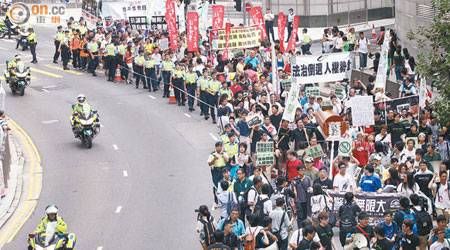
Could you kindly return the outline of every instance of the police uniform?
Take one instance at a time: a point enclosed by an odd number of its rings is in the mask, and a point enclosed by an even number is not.
[[[91,41],[87,43],[87,50],[90,51],[89,59],[89,63],[88,72],[93,74],[93,76],[97,76],[95,71],[98,65],[99,60],[98,57],[99,51],[99,47],[97,43],[93,40],[91,40]],[[93,55],[93,59],[92,57]]]
[[[155,61],[155,60],[151,58],[147,58],[145,61],[145,69],[146,81],[149,92],[151,92],[152,87],[155,92],[157,88],[156,72]]]
[[[35,63],[37,62],[36,51],[36,46],[37,42],[36,37],[36,33],[33,31],[34,32],[30,33],[27,39],[30,46],[30,51],[33,57],[32,62]]]
[[[209,89],[210,93],[208,95],[208,103],[210,106],[211,110],[211,114],[214,124],[216,119],[215,112],[215,108],[217,107],[218,97],[218,93],[221,85],[220,81],[216,79],[216,80],[211,79],[210,83],[209,84]]]
[[[182,105],[184,106],[185,104],[184,84],[185,78],[185,72],[180,66],[180,68],[178,71],[176,68],[172,70],[172,83],[174,88],[174,92],[175,98],[179,106]]]
[[[146,85],[146,81],[144,75],[144,68],[145,60],[143,55],[139,55],[135,57],[135,64],[136,82],[136,89],[137,87],[138,89],[141,78],[145,89]]]
[[[121,44],[120,44],[117,49],[116,62],[121,68],[121,78],[124,79],[125,79],[127,71],[126,70],[126,63],[124,59],[126,54],[127,49],[127,45]]]
[[[200,98],[201,102],[200,107],[201,110],[200,115],[205,115],[205,119],[208,119],[209,115],[209,109],[207,105],[208,101],[208,95],[209,95],[207,91],[209,88],[210,78],[208,77],[206,78],[205,79],[204,76],[200,77],[197,83],[197,88],[199,89],[200,93]]]
[[[169,97],[169,93],[170,79],[171,73],[174,66],[173,62],[170,60],[167,61],[165,60],[161,62],[162,73],[164,84],[164,90],[163,97]]]
[[[229,142],[228,143],[224,143],[224,149],[228,156],[231,158],[234,156],[238,155],[239,151],[239,143],[235,140],[233,143]]]
[[[219,91],[219,95],[220,97],[225,94],[227,95],[227,100],[230,101],[231,101],[232,97],[232,91],[228,88],[226,88],[226,89],[222,87]]]
[[[311,41],[312,43],[311,36],[309,34],[305,33],[303,34],[302,35],[302,47],[301,45],[302,54],[304,55],[308,53],[310,53]]]
[[[195,98],[198,76],[196,72],[192,71],[193,72],[186,72],[186,87],[188,95],[188,102],[189,110],[192,111],[194,110],[193,105],[194,107],[194,96]]]
[[[113,43],[111,43],[107,45],[105,49],[106,51],[106,55],[105,62],[107,66],[108,70],[108,81],[114,81],[115,74],[116,68],[116,60],[117,50],[116,45],[115,47]]]
[[[210,160],[214,159],[214,156],[218,157],[217,158],[213,163],[211,167],[211,171],[212,177],[213,182],[216,187],[218,186],[218,182],[221,180],[223,171],[226,167],[226,163],[227,163],[224,157],[222,156],[225,154],[227,154],[224,150],[222,154],[220,154],[215,151],[213,151],[210,155],[209,161]]]
[[[61,53],[61,55],[63,63],[63,67],[64,69],[68,69],[67,65],[69,61],[70,57],[70,39],[67,35],[63,37],[60,43]]]
[[[64,34],[62,31],[57,31],[54,37],[55,39],[55,51],[53,59],[54,64],[55,62],[56,64],[60,55],[60,51],[59,50],[61,41],[65,35]]]

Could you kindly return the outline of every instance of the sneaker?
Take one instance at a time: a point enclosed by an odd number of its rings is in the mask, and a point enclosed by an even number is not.
[[[53,62],[54,64],[58,64],[58,62],[54,60]]]
[[[212,123],[215,124],[217,123],[215,119],[213,119]]]

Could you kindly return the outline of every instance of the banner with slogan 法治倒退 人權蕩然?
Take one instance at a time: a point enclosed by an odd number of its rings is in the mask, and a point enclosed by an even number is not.
[[[237,49],[246,48],[259,47],[261,39],[260,31],[256,26],[249,27],[231,27],[230,32],[228,43],[228,49]],[[217,29],[215,30],[211,30],[211,37],[212,48],[216,50],[226,50],[226,29]]]
[[[350,72],[352,68],[352,63],[351,56],[349,52],[344,52],[340,53],[336,53],[314,56],[296,56],[295,60],[291,60],[292,62],[292,77],[298,78],[298,83],[305,84],[303,83],[333,82],[340,81],[348,77],[348,72]]]

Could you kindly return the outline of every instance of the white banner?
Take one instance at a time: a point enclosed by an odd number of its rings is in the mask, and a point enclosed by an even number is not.
[[[389,42],[389,32],[391,31],[387,30],[385,34],[383,45],[381,47],[381,55],[379,63],[379,65],[376,78],[375,88],[383,88],[383,91],[385,91],[386,80],[387,76],[388,68],[388,62]]]
[[[283,113],[282,119],[287,121],[292,122],[295,120],[295,114],[296,110],[300,105],[298,99],[300,88],[300,84],[296,83],[296,81],[293,77],[292,85],[286,102],[286,107]]]
[[[427,96],[426,79],[425,78],[421,78],[420,82],[419,95],[419,104],[420,108],[425,108],[426,104]]]
[[[152,15],[151,14],[151,9],[153,4],[153,0],[148,0],[146,1],[120,2],[104,2],[102,7],[103,11],[102,14],[105,18],[110,18],[113,20],[124,20],[130,17],[139,16],[146,16],[150,20]]]
[[[353,126],[367,126],[374,125],[374,115],[373,100],[372,96],[356,96],[352,98],[351,99],[351,106],[352,118]]]
[[[203,39],[204,41],[206,38],[206,32],[208,25],[208,11],[209,3],[208,1],[204,1],[203,4],[200,4],[198,9],[199,17],[199,31],[200,35]]]
[[[334,53],[315,56],[297,56],[293,61],[292,72],[292,76],[298,78],[298,83],[302,83],[329,82],[334,82],[342,80],[346,77],[347,72],[351,71],[352,67],[351,57],[349,52],[343,52],[341,53]]]

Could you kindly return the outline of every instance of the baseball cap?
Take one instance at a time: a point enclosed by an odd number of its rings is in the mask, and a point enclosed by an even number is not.
[[[215,144],[216,148],[217,146],[221,146],[224,144],[220,141],[217,141]]]
[[[305,162],[309,163],[313,163],[314,161],[312,157],[307,157],[305,160]]]
[[[377,160],[381,160],[382,158],[379,154],[375,154],[374,159]]]

